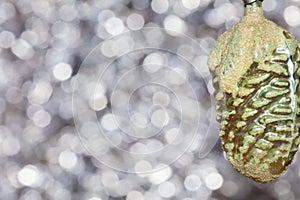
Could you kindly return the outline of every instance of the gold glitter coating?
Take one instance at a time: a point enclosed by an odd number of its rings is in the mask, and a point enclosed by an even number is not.
[[[213,76],[213,82],[216,90],[215,97],[218,101],[217,110],[218,114],[217,118],[221,123],[220,137],[228,159],[236,170],[258,182],[269,182],[280,176],[291,162],[297,150],[299,142],[299,109],[300,101],[296,94],[300,94],[299,79],[300,50],[296,39],[292,34],[278,26],[274,23],[264,18],[261,3],[260,1],[246,6],[246,14],[241,21],[219,37],[209,56],[208,64]]]

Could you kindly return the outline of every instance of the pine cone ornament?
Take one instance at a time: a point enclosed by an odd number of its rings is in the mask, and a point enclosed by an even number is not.
[[[216,108],[218,114],[217,118],[221,126],[220,134],[223,148],[226,153],[227,158],[234,168],[242,174],[259,182],[269,182],[280,176],[291,162],[298,148],[299,140],[299,110],[300,102],[298,94],[300,94],[299,79],[300,50],[296,38],[291,33],[263,17],[262,1],[245,1],[246,13],[239,23],[233,26],[219,37],[210,54],[208,61],[209,68],[212,74],[215,90],[215,98],[218,102]]]

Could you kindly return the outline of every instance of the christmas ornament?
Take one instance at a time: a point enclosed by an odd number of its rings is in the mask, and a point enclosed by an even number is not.
[[[217,118],[221,126],[220,134],[223,148],[226,153],[227,158],[234,168],[242,174],[259,182],[269,182],[280,176],[291,162],[298,148],[299,140],[299,111],[300,101],[298,95],[300,94],[299,79],[300,50],[296,39],[291,33],[263,17],[262,0],[244,0],[246,13],[239,23],[233,26],[219,37],[209,56],[208,64],[213,77],[213,82],[215,89],[215,98],[218,102],[216,108],[218,113]]]

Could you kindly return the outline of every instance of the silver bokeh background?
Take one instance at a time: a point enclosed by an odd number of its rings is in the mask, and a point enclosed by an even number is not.
[[[67,200],[71,199],[86,200],[112,200],[116,199],[139,200],[180,199],[300,199],[300,166],[298,153],[288,171],[277,180],[267,184],[258,184],[237,173],[225,159],[218,140],[218,125],[214,119],[215,113],[211,96],[213,92],[210,75],[206,64],[208,54],[217,37],[241,18],[244,12],[243,0],[84,0],[80,1],[70,0],[1,0],[0,5],[0,168],[0,200],[37,200],[44,199]],[[300,39],[300,0],[264,0],[265,16],[287,29]],[[75,95],[74,118],[78,120],[75,127],[72,109],[72,99]],[[173,146],[167,153],[155,151]],[[119,150],[130,153],[123,157],[118,154]],[[81,130],[88,142],[80,140]],[[187,139],[188,148],[179,144]],[[97,120],[91,120],[90,110]],[[196,41],[198,46],[190,45]],[[147,131],[138,131],[148,127]],[[105,73],[99,73],[105,69]]]

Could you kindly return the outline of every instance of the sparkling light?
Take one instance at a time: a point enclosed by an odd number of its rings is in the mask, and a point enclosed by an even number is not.
[[[205,179],[205,183],[208,188],[212,190],[218,190],[223,184],[223,177],[218,173],[214,172],[207,175],[207,177]]]
[[[38,170],[37,167],[36,167],[32,165],[27,165],[19,171],[18,175],[18,179],[19,181],[22,185],[32,187],[37,186],[37,184],[39,181],[40,177],[39,177],[40,175]]]
[[[155,111],[154,111],[151,117],[151,123],[155,126],[159,128],[161,128],[165,126],[169,123],[169,116],[167,112],[165,112],[167,111],[163,109],[159,109]]]
[[[34,51],[31,45],[26,41],[22,39],[19,39],[14,42],[13,43],[11,49],[14,54],[18,57],[23,60],[28,60],[32,58],[34,54]],[[10,44],[6,44],[9,46],[10,46]],[[13,40],[12,38],[9,39]],[[10,43],[9,41],[8,43]]]
[[[191,10],[196,9],[200,4],[200,0],[182,0],[182,2],[183,6]]]
[[[169,182],[165,182],[159,185],[158,191],[161,196],[165,198],[170,198],[176,194],[176,187],[174,183],[167,181]]]
[[[155,12],[159,14],[165,13],[168,9],[169,8],[169,4],[168,0],[152,0],[151,2],[151,6],[154,12]]]
[[[154,168],[156,169],[160,169],[157,171],[152,172],[154,173],[149,174],[149,177],[148,177],[151,183],[152,182],[154,184],[159,184],[164,182],[170,178],[172,174],[172,169],[170,167],[163,164],[161,164],[159,165],[158,166]]]
[[[70,78],[72,73],[72,69],[70,65],[66,63],[59,63],[56,65],[55,66],[53,70],[53,73],[54,77],[60,81],[62,81],[66,80]]]
[[[164,62],[164,58],[161,54],[157,53],[152,53],[150,54],[145,58],[143,63],[143,67],[145,70],[146,71],[150,73],[154,73],[156,72],[163,67]]]
[[[14,42],[15,41],[15,37],[13,33],[9,31],[2,31],[0,34],[0,47],[3,48],[10,48]]]
[[[180,33],[184,33],[186,28],[185,22],[180,18],[178,16],[172,15],[170,15],[166,17],[164,21],[164,28],[166,28],[168,33],[171,35],[175,35],[175,36],[179,34]]]
[[[118,127],[115,120],[113,115],[111,114],[107,114],[103,116],[101,122],[102,125],[105,130],[110,131],[116,130]]]
[[[62,152],[61,152],[58,159],[59,164],[62,168],[67,169],[71,169],[76,166],[77,162],[77,157],[75,153],[71,151],[67,150]]]
[[[137,191],[131,191],[127,194],[126,199],[127,200],[144,200],[144,195],[141,193]]]
[[[137,30],[141,29],[144,25],[145,22],[143,16],[136,13],[133,13],[129,15],[127,19],[127,24],[128,28],[130,28],[132,30]]]
[[[287,6],[289,7],[285,8],[283,15],[286,22],[288,24],[291,26],[295,27],[300,25],[300,9],[298,7],[291,5],[293,6]]]
[[[47,126],[49,125],[51,120],[51,116],[47,111],[43,110],[38,110],[40,111],[35,112],[33,116],[33,120],[34,122],[37,126],[42,128]]]
[[[201,185],[201,180],[199,176],[195,175],[190,175],[186,177],[184,181],[184,185],[187,190],[191,191],[195,191],[199,189]]]
[[[117,35],[123,32],[124,30],[124,25],[122,21],[122,20],[116,17],[112,17],[108,19],[105,24],[105,28],[107,32],[113,35]]]
[[[154,94],[152,99],[153,103],[154,104],[163,106],[167,106],[169,104],[170,100],[170,95],[169,97],[168,93],[160,91],[159,91]]]

